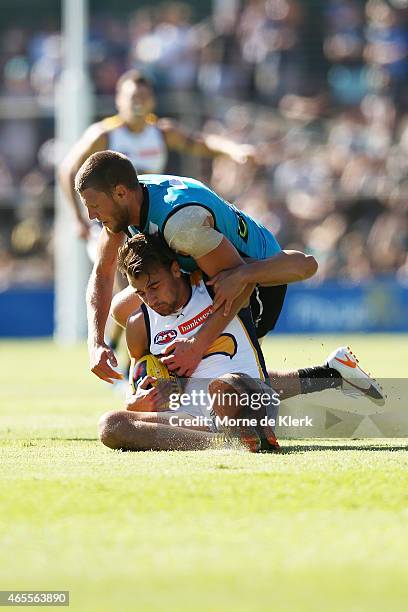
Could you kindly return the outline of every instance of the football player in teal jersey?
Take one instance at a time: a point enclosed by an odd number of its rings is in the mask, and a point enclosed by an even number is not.
[[[189,376],[195,369],[206,349],[216,338],[253,292],[255,286],[259,285],[272,295],[270,308],[261,303],[255,317],[258,321],[258,337],[272,329],[280,313],[287,283],[302,280],[313,275],[318,267],[314,257],[295,251],[282,251],[274,236],[262,225],[224,200],[199,181],[172,176],[155,175],[138,176],[128,157],[111,151],[93,153],[84,163],[76,175],[75,187],[88,211],[90,219],[98,219],[104,226],[99,242],[97,256],[88,287],[87,296],[90,362],[92,371],[101,378],[109,382],[121,377],[116,370],[116,357],[104,340],[104,332],[111,305],[113,279],[116,267],[118,249],[126,238],[138,232],[158,234],[176,253],[180,264],[187,272],[199,267],[209,278],[231,269],[242,272],[243,283],[230,283],[227,299],[224,292],[220,300],[219,282],[215,284],[215,301],[214,312],[193,338],[183,341],[179,340],[168,347],[166,365],[180,375]],[[129,315],[139,307],[138,297],[130,289],[126,289],[116,298],[112,313],[115,319],[124,326]],[[246,263],[246,258],[254,259],[252,263]],[[228,299],[227,308],[221,308]]]

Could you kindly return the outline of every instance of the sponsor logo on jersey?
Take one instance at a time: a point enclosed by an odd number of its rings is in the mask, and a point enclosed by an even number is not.
[[[154,343],[157,344],[161,345],[169,343],[177,337],[177,333],[176,330],[172,329],[171,330],[167,330],[161,331],[157,333],[154,339]]]
[[[237,211],[238,225],[238,234],[244,242],[248,242],[248,226],[246,221]]]
[[[211,313],[212,311],[212,305],[210,305],[194,317],[178,326],[180,333],[184,335],[202,324]]]

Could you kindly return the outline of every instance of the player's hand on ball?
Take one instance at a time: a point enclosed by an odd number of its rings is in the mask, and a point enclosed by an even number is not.
[[[117,380],[123,379],[123,375],[112,368],[119,366],[115,355],[112,349],[105,343],[104,344],[95,346],[90,349],[90,363],[91,371],[97,376],[108,383],[113,384]]]
[[[163,353],[163,357],[160,358],[161,362],[165,364],[171,372],[175,372],[179,377],[187,377],[191,376],[203,357],[203,352],[200,345],[194,337],[193,338],[183,339],[178,339],[168,345]]]
[[[215,292],[213,307],[214,311],[223,306],[224,308],[224,316],[228,316],[230,312],[232,304],[236,298],[240,295],[245,288],[246,284],[243,278],[243,271],[240,269],[245,266],[240,266],[232,270],[223,271],[217,274],[205,283],[208,285],[213,286]]]
[[[131,411],[154,412],[165,410],[167,405],[168,397],[160,386],[152,386],[157,382],[158,378],[151,376],[145,376],[141,381],[138,386],[135,394],[127,397],[126,402],[126,409]]]

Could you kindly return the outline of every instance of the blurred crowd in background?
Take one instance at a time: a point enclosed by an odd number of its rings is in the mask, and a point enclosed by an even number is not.
[[[91,14],[88,48],[89,65],[99,116],[113,114],[115,83],[122,72],[131,67],[143,69],[155,84],[159,114],[189,122],[193,128],[225,135],[239,142],[257,145],[257,159],[240,166],[223,156],[194,165],[195,176],[211,183],[215,190],[260,220],[276,234],[283,248],[298,248],[314,254],[321,265],[315,282],[337,277],[354,283],[380,275],[396,274],[402,282],[408,282],[408,55],[408,0],[328,0],[324,3],[295,0],[214,0],[212,14],[197,23],[188,4],[171,2],[143,8],[125,15]],[[54,172],[60,149],[54,138],[53,104],[55,84],[61,69],[62,39],[57,27],[45,20],[42,29],[11,27],[0,32],[0,286],[13,282],[44,282],[52,279]],[[169,172],[183,174],[187,165],[183,157],[170,156]]]

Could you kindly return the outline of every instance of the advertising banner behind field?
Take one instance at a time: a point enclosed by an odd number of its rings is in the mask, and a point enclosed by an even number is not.
[[[327,282],[317,287],[303,283],[289,286],[284,308],[277,326],[276,331],[283,333],[320,333],[353,332],[408,332],[408,286],[404,286],[392,280],[384,279],[358,285],[350,285],[335,281]]]
[[[378,332],[408,332],[408,285],[399,284],[393,279],[384,279],[358,285],[352,285],[335,281],[326,282],[318,286],[305,283],[294,284],[289,287],[283,310],[275,333],[305,333]],[[0,291],[0,337],[29,337],[52,336],[54,327],[53,313],[54,295],[52,287],[25,288],[20,287]]]

